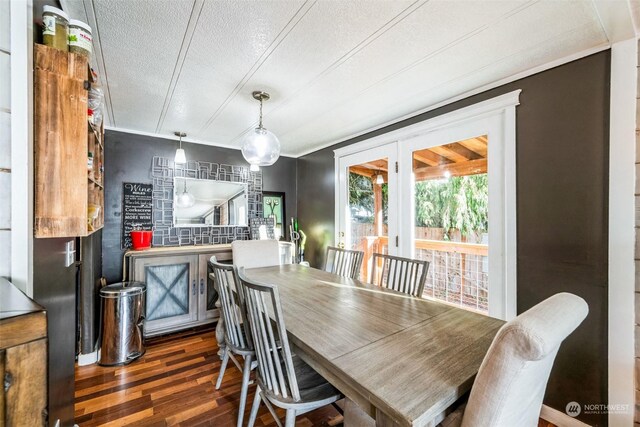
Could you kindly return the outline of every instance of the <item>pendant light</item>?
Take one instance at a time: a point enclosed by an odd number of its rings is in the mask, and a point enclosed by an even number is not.
[[[179,137],[179,147],[176,151],[174,162],[177,163],[183,164],[187,162],[185,152],[181,145],[182,139],[184,137],[186,137],[186,133],[182,132],[177,132],[178,131],[174,132],[174,134]]]
[[[184,182],[183,192],[179,195],[178,196],[176,202],[177,206],[183,208],[187,208],[191,207],[195,205],[195,197],[190,193],[188,193],[186,183],[186,179]]]
[[[263,117],[262,110],[263,102],[270,99],[269,93],[261,91],[254,91],[252,94],[254,99],[258,100],[260,104],[259,126],[252,131],[244,138],[241,149],[244,158],[248,161],[250,165],[257,167],[262,166],[269,166],[275,163],[279,157],[280,151],[280,143],[278,139],[274,134],[263,127],[262,118]]]

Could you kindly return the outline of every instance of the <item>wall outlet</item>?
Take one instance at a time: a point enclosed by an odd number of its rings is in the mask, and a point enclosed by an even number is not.
[[[72,240],[65,243],[65,267],[69,267],[75,263],[75,252],[76,254],[75,245],[75,240]]]

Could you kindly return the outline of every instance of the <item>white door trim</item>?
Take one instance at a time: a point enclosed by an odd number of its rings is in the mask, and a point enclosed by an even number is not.
[[[516,115],[515,108],[519,103],[520,89],[512,92],[412,125],[335,150],[335,180],[336,184],[335,207],[336,240],[338,238],[340,201],[339,195],[340,169],[340,159],[388,144],[395,144],[398,152],[401,185],[396,188],[400,205],[400,211],[409,212],[410,217],[413,211],[406,203],[410,203],[407,184],[410,180],[410,168],[402,165],[411,165],[410,152],[411,140],[438,135],[450,135],[452,139],[442,143],[452,142],[456,140],[488,133],[491,141],[496,141],[489,156],[489,162],[499,171],[490,187],[497,188],[501,196],[499,206],[490,207],[490,220],[493,225],[492,230],[497,230],[490,234],[490,264],[490,271],[500,271],[499,275],[492,275],[500,287],[500,291],[494,291],[494,298],[498,298],[499,303],[490,303],[490,315],[507,320],[511,319],[517,315],[516,291],[517,287],[516,161]],[[412,221],[398,221],[400,238],[399,254],[403,256],[411,256],[410,238]]]
[[[447,144],[481,135],[488,135],[489,193],[489,316],[509,320],[516,316],[516,266],[515,167],[515,105],[488,115],[457,122],[418,136],[399,141],[400,157],[400,186],[402,193],[401,211],[405,212],[400,231],[402,246],[401,256],[414,257],[413,236],[414,232],[413,175],[411,168],[413,152],[422,149]]]
[[[339,157],[365,150],[392,142],[420,135],[458,122],[462,122],[511,107],[519,106],[519,97],[521,90],[519,89],[445,114],[374,137],[334,150],[334,156]]]
[[[634,379],[634,336],[635,312],[638,308],[634,307],[635,291],[634,241],[635,235],[634,207],[635,175],[636,143],[635,139],[636,117],[637,39],[632,39],[612,45],[611,53],[610,128],[609,179],[608,306],[608,402],[582,402],[586,403],[606,403],[614,405],[629,405],[627,411],[611,411],[608,416],[609,426],[633,425],[635,392]]]

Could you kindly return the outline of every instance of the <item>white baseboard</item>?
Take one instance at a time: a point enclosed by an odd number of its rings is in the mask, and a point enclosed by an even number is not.
[[[542,405],[540,416],[543,419],[559,427],[592,427],[587,424],[576,419],[570,416],[565,413],[545,405]]]
[[[99,351],[97,350],[93,352],[88,354],[84,354],[80,353],[77,358],[78,365],[81,366],[85,366],[97,363],[97,362],[99,358]]]

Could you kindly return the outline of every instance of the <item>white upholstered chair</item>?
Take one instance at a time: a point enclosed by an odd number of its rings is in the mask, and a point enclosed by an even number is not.
[[[278,241],[274,240],[237,240],[232,242],[231,246],[234,266],[248,268],[254,268],[280,265],[281,261],[280,250]]]
[[[481,365],[472,388],[466,408],[457,409],[442,422],[443,427],[485,427],[537,426],[547,383],[554,360],[563,340],[575,330],[588,314],[588,306],[582,298],[568,293],[559,293],[547,299],[517,317],[503,326],[496,335]]]

